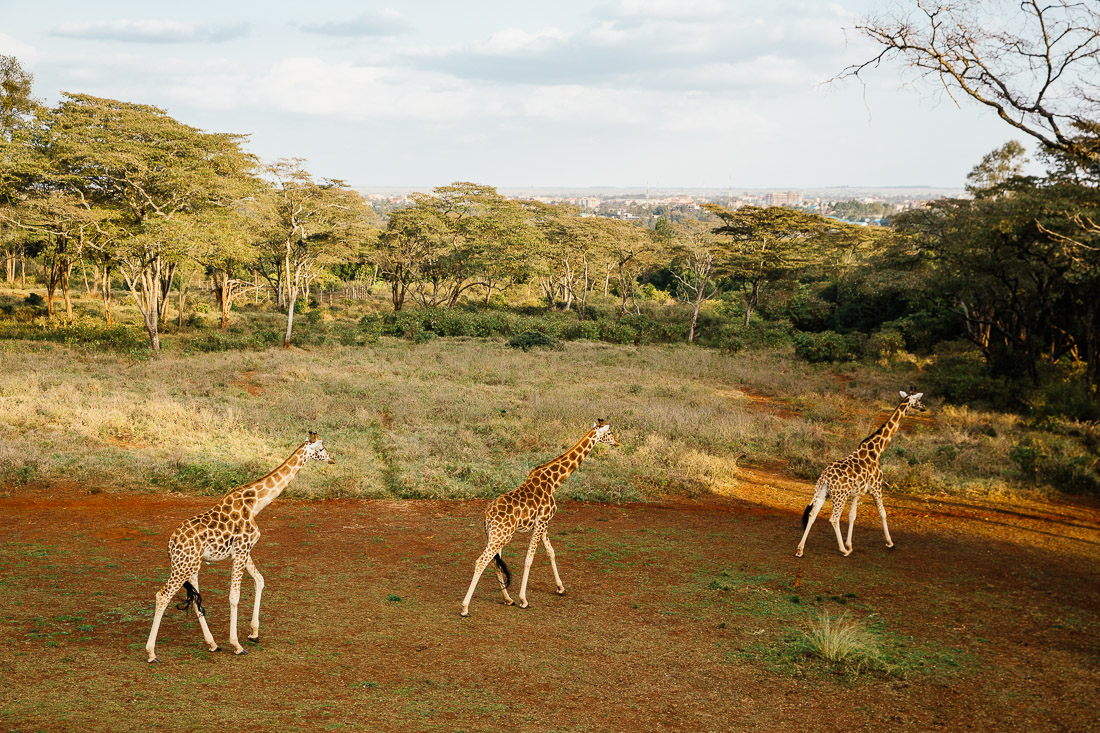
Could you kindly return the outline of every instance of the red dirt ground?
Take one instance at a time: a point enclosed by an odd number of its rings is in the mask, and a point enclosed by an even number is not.
[[[167,574],[166,539],[176,524],[214,503],[210,497],[90,493],[77,487],[0,491],[0,634],[0,727],[16,730],[191,730],[218,724],[240,729],[523,730],[866,730],[888,728],[1083,730],[1100,728],[1095,691],[1100,688],[1100,508],[1096,504],[888,498],[895,550],[886,550],[873,508],[857,521],[853,556],[841,557],[826,521],[816,525],[801,561],[792,557],[810,485],[745,468],[735,497],[618,506],[563,501],[550,530],[568,595],[557,597],[541,550],[532,572],[528,611],[502,605],[493,581],[483,578],[466,620],[457,614],[479,548],[482,501],[295,501],[292,489],[259,516],[263,537],[253,555],[266,577],[260,644],[248,657],[205,653],[195,620],[170,608],[158,640],[159,666],[143,662],[153,595]],[[895,673],[844,675],[785,650],[821,609],[846,613],[883,632],[886,646],[908,650]],[[204,568],[202,584],[211,629],[225,648],[227,564]],[[519,583],[525,538],[520,538],[505,553]],[[251,611],[252,593],[247,577],[240,610],[242,640]]]

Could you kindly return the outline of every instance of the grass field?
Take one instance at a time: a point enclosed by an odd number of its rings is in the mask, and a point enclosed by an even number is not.
[[[517,484],[531,467],[559,454],[600,417],[608,419],[625,445],[563,487],[567,496],[615,502],[724,490],[738,481],[738,466],[755,466],[810,479],[881,423],[896,403],[897,390],[920,384],[921,373],[912,363],[891,367],[863,364],[827,368],[805,365],[786,353],[750,352],[733,355],[687,346],[634,347],[584,341],[568,342],[562,350],[517,351],[488,339],[437,339],[420,344],[385,337],[370,346],[319,345],[303,348],[186,353],[172,350],[155,359],[140,360],[45,342],[0,341],[0,430],[19,439],[0,443],[1,486],[79,484],[104,490],[155,491],[218,494],[276,466],[312,429],[319,432],[340,463],[327,470],[307,473],[290,490],[300,497],[461,498],[492,496]],[[1013,449],[1022,444],[1043,444],[1066,460],[1095,461],[1096,426],[1071,425],[1060,434],[1012,415],[943,405],[929,392],[930,414],[909,420],[883,459],[891,489],[919,493],[1015,493],[1043,488],[1022,471]]]

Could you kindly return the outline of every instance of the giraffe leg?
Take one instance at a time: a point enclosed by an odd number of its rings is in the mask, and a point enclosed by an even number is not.
[[[530,607],[526,597],[526,591],[531,567],[542,535],[546,530],[546,523],[537,524],[532,534],[527,554],[525,559],[523,576],[519,596],[519,607],[524,609]]]
[[[822,491],[818,494],[815,494],[804,532],[795,554],[796,557],[802,557],[805,544],[813,524],[825,502],[827,497],[827,491]]]
[[[830,523],[834,529],[840,550],[844,556],[848,556],[852,550],[846,548],[840,527],[840,520],[848,497],[839,497],[834,495],[833,500],[833,505],[830,519]]]
[[[264,587],[264,578],[257,568],[249,555],[246,559],[245,569],[254,581],[255,589],[255,594],[253,611],[251,623],[251,629],[248,640],[254,643],[259,643],[259,614],[262,591]]]
[[[205,616],[200,610],[197,602],[194,606],[194,610],[199,623],[206,643],[209,651],[214,652],[220,651],[220,648],[215,641],[209,629]],[[198,570],[190,576],[190,581],[196,592],[199,592],[198,575]]]
[[[853,494],[852,501],[849,513],[849,520],[846,543],[846,548],[850,553],[852,550],[852,537],[854,522],[856,518],[859,498],[859,494]]]
[[[476,561],[473,577],[467,593],[463,601],[462,609],[460,615],[465,617],[469,615],[468,607],[473,595],[477,584],[486,566],[492,561],[503,545],[496,547],[494,543],[490,543]]]
[[[237,613],[240,597],[241,582],[245,568],[245,556],[235,555],[233,559],[233,565],[231,573],[231,581],[229,594],[230,610],[230,624],[229,637],[230,643],[236,655],[243,655],[249,653],[239,644],[237,632]]]
[[[555,552],[550,542],[548,535],[548,531],[544,530],[542,539],[545,550],[550,560],[556,583],[558,595],[564,595],[566,591],[562,582],[556,565]]]
[[[890,536],[887,522],[886,513],[882,500],[881,489],[872,494],[874,495],[875,502],[881,518],[887,547],[891,548],[894,546]]]
[[[155,652],[155,642],[164,612],[174,596],[178,593],[189,575],[173,567],[168,582],[156,593],[155,608],[155,613],[146,648],[149,663],[159,662]]]

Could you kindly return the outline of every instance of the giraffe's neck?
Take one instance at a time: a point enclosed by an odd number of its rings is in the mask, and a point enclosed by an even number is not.
[[[288,484],[295,478],[306,462],[306,447],[309,443],[304,443],[282,463],[282,464],[265,476],[249,485],[248,488],[254,488],[257,493],[256,503],[253,511],[253,515],[257,514],[272,501],[279,496]]]
[[[588,456],[595,444],[595,428],[584,435],[577,444],[556,459],[544,465],[543,469],[549,469],[548,474],[556,477],[550,481],[551,492],[559,486],[580,464]],[[554,473],[554,467],[562,469],[559,473]]]
[[[897,431],[901,421],[908,409],[909,405],[908,401],[903,401],[892,413],[883,425],[859,444],[861,448],[867,448],[870,452],[873,459],[878,459]]]

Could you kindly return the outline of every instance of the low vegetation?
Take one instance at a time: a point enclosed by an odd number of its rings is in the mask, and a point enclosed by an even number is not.
[[[563,327],[578,321],[506,311],[378,311],[376,302],[307,306],[300,327],[301,349],[280,350],[279,313],[262,304],[245,306],[225,330],[217,327],[217,314],[197,312],[164,334],[161,356],[152,358],[133,310],[119,306],[111,328],[95,322],[98,300],[75,299],[73,324],[20,315],[30,306],[16,305],[0,322],[0,428],[20,438],[0,446],[0,486],[76,482],[104,489],[219,493],[276,465],[309,429],[319,430],[343,462],[302,477],[294,490],[312,497],[485,497],[515,486],[531,467],[555,455],[598,417],[608,418],[625,444],[623,449],[599,454],[563,487],[567,496],[617,502],[725,491],[739,480],[740,467],[757,467],[810,480],[881,422],[894,404],[896,391],[916,385],[928,394],[930,416],[910,419],[883,459],[890,490],[920,493],[1097,492],[1097,425],[1052,415],[1027,416],[988,408],[945,404],[936,391],[935,364],[912,357],[813,366],[798,358],[790,342],[735,351],[655,343],[636,334],[612,344],[579,337]],[[28,302],[26,292],[1,296],[8,305]],[[644,317],[659,323],[662,314],[656,308]]]

